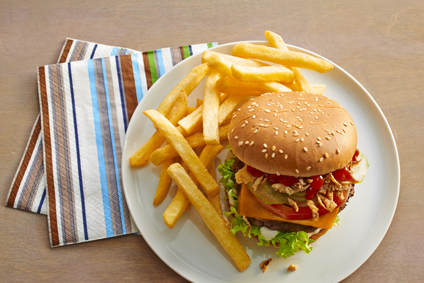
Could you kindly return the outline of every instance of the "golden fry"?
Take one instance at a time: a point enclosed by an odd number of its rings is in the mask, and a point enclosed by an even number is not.
[[[237,57],[230,55],[220,53],[208,50],[202,54],[202,63],[208,63],[208,66],[209,65],[211,61],[216,60],[223,62],[222,63],[226,62],[230,64],[236,64],[242,66],[261,67],[265,66],[269,66],[269,64],[253,60]],[[216,57],[214,56],[218,56],[222,58],[223,59],[215,59]],[[225,74],[227,73],[225,72],[221,72]],[[228,71],[226,72],[229,72],[229,68]]]
[[[181,120],[178,123],[185,131],[188,134],[192,134],[197,132],[201,130],[203,126],[203,118],[202,120],[203,114],[203,105],[199,107],[192,113]],[[220,95],[220,102],[224,101],[228,94],[222,93]]]
[[[149,140],[140,147],[129,159],[130,164],[135,167],[142,166],[148,163],[150,159],[150,155],[157,149],[165,142],[165,138],[160,131],[156,131]],[[173,125],[177,125],[177,123],[184,115],[186,111],[187,105],[187,95],[184,90],[180,90],[178,98],[169,115],[169,120]],[[180,132],[184,131],[178,126]]]
[[[200,107],[203,103],[203,100],[198,98],[196,101],[196,108]]]
[[[303,91],[316,94],[323,94],[324,90],[321,88],[316,88],[309,83],[304,77],[300,70],[298,68],[294,67],[292,69],[294,73],[294,79],[296,87],[297,88],[292,90],[297,91]],[[268,41],[272,47],[285,51],[289,51],[289,50],[286,45],[281,36],[270,31],[266,31],[265,36]],[[325,90],[325,85],[324,88]]]
[[[215,87],[216,81],[223,76],[215,70],[211,70],[206,81],[204,93],[204,98],[203,113],[202,117],[203,121],[203,132],[205,143],[209,145],[219,145],[220,140],[219,139],[218,118],[220,103],[220,95],[219,91]]]
[[[166,116],[169,114],[179,95],[180,90],[184,90],[188,96],[191,93],[209,72],[209,68],[206,63],[201,65],[197,66],[190,71],[164,99],[159,106],[157,110],[159,112]]]
[[[207,198],[220,216],[223,215],[221,203],[220,196],[218,193],[218,195],[212,198]],[[208,168],[208,170],[212,177],[216,180],[217,180],[215,164],[213,163],[211,163]]]
[[[164,223],[171,229],[173,228],[185,210],[186,208],[190,206],[190,203],[188,199],[178,186],[176,194],[170,204],[166,209],[163,214]]]
[[[289,83],[293,82],[293,78],[294,76],[293,71],[283,66],[278,66],[256,67],[250,67],[233,64],[232,67],[232,73],[234,78],[240,81],[245,82],[276,82]]]
[[[189,115],[197,109],[196,107],[192,106],[188,106],[186,111],[186,115]]]
[[[235,95],[229,95],[225,101],[220,105],[219,109],[218,118],[218,125],[221,125],[229,116],[230,118],[233,111],[240,102],[245,98],[247,98],[245,96]]]
[[[174,162],[168,169],[168,173],[174,181],[178,184],[180,188],[193,205],[209,229],[224,249],[232,259],[239,271],[243,271],[249,266],[252,261],[237,239],[230,231],[229,229],[210,203],[192,181],[180,164]]]
[[[158,166],[168,159],[171,159],[178,156],[177,151],[170,145],[165,145],[165,146],[154,151],[150,156],[150,160],[154,165]],[[206,144],[204,140],[203,133],[197,133],[187,137],[186,140],[191,148],[195,148],[203,146]],[[229,124],[220,127],[219,132],[220,140],[222,141],[228,139],[229,128]]]
[[[206,194],[210,197],[216,196],[219,192],[219,187],[217,183],[211,176],[207,171],[205,166],[201,162],[198,157],[182,134],[160,113],[158,111],[151,109],[143,112],[158,128],[162,133],[165,137],[168,142],[178,153],[181,158],[185,162],[196,178],[205,190]]]
[[[282,84],[275,82],[242,82],[229,77],[225,77],[218,80],[216,86],[218,90],[224,93],[227,93],[231,95],[254,96],[258,96],[264,93],[271,92],[287,92],[292,90]]]
[[[167,173],[167,170],[169,166],[174,162],[171,158],[170,160],[166,160],[162,165],[159,183],[157,189],[153,202],[153,205],[156,206],[160,204],[168,193],[170,184],[171,183],[171,179]]]
[[[313,70],[322,73],[326,72],[333,69],[333,65],[326,61],[322,59],[306,54],[298,52],[290,51],[285,51],[261,45],[256,45],[242,42],[235,45],[232,51],[232,55],[241,57],[246,58],[253,58],[267,61],[283,65],[303,68]]]
[[[173,200],[169,206],[169,211],[166,209],[163,215],[165,223],[170,228],[174,227],[176,223],[182,214],[186,210],[190,210],[192,205],[188,204],[187,206],[188,200],[183,193],[182,197],[179,193],[176,201]],[[207,145],[202,151],[199,157],[200,161],[206,166],[204,167],[210,167],[217,155],[222,151],[223,147],[222,145],[213,146]],[[196,186],[200,185],[199,184],[192,171],[189,175],[191,179]],[[215,203],[218,198],[219,201],[219,194],[215,195],[217,196],[211,198]],[[214,180],[217,181],[215,174]],[[183,166],[185,170],[186,168]],[[183,199],[186,198],[186,200]]]

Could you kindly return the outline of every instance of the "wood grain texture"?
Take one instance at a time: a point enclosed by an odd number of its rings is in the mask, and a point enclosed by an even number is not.
[[[424,120],[422,112],[424,105],[422,82],[424,55],[424,2],[419,0],[401,1],[388,0],[364,1],[263,1],[196,1],[192,0],[156,1],[28,1],[16,0],[0,2],[0,38],[1,56],[0,85],[0,201],[5,199],[39,110],[36,75],[37,67],[56,62],[64,41],[67,37],[146,51],[157,48],[214,41],[225,43],[243,40],[264,40],[264,31],[269,29],[282,35],[286,43],[300,46],[329,58],[353,75],[372,95],[384,113],[393,131],[398,147],[401,166],[401,190],[397,210],[391,226],[381,244],[370,258],[343,282],[418,282],[424,279],[424,246],[420,243],[424,229],[424,211],[421,206],[424,195],[418,170],[422,168],[424,152]],[[61,281],[66,282],[86,281],[95,282],[123,281],[152,282],[186,282],[159,259],[140,236],[133,235],[53,249],[49,247],[47,223],[46,217],[0,206],[0,281],[11,282]]]

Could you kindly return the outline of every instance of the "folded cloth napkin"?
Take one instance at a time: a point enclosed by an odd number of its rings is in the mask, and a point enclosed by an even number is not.
[[[6,206],[41,214],[47,214],[46,197],[46,182],[43,163],[43,153],[40,116],[38,116],[35,122],[28,142],[25,151],[18,168],[9,191],[6,201]],[[59,56],[58,63],[61,63],[80,60],[85,60],[110,56],[129,54],[140,52],[134,50],[82,41],[68,38],[65,43]]]
[[[107,54],[133,54],[39,67],[39,91],[41,112],[42,138],[31,138],[8,197],[7,206],[38,212],[42,212],[43,194],[48,196],[48,213],[51,246],[58,246],[131,233],[135,231],[123,196],[120,175],[120,157],[126,128],[136,106],[154,82],[174,65],[189,56],[203,51],[217,44],[216,43],[169,48],[140,53],[126,49],[116,48],[81,42],[75,43],[67,40],[59,61],[95,58],[97,52],[111,52]],[[44,148],[44,158],[37,163],[44,163],[45,173],[32,170],[37,167],[34,156],[41,153],[43,149],[35,147],[38,140],[43,140]],[[47,185],[46,193],[41,194],[29,180],[37,180],[41,183],[44,177]],[[35,124],[31,137],[39,136],[41,126]],[[20,200],[25,200],[25,205]]]

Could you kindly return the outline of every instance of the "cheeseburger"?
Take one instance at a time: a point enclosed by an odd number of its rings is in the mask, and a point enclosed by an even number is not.
[[[354,122],[348,112],[335,101],[324,96],[298,92],[266,94],[251,99],[236,111],[231,121],[228,139],[233,156],[218,168],[222,176],[222,180],[227,192],[230,211],[226,213],[227,217],[231,215],[231,230],[234,235],[239,230],[246,236],[258,238],[258,245],[272,245],[278,248],[277,255],[286,258],[301,250],[309,253],[313,248],[309,245],[338,223],[338,213],[345,208],[347,202],[354,194],[354,185],[363,180],[369,164],[365,157],[357,148],[357,134]]]

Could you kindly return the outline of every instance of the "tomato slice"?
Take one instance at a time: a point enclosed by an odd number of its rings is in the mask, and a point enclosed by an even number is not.
[[[257,202],[263,206],[266,209],[278,216],[284,219],[289,220],[305,220],[313,218],[311,209],[307,206],[300,206],[297,213],[293,207],[282,204],[274,204],[270,205],[265,203],[259,198],[253,194],[253,195]],[[349,194],[349,190],[342,191],[344,196],[343,200],[335,195],[333,199],[337,206],[338,207],[342,206],[346,202],[348,194]],[[319,208],[318,212],[320,216],[328,213],[329,211],[324,208],[321,205],[317,204],[315,205]]]

